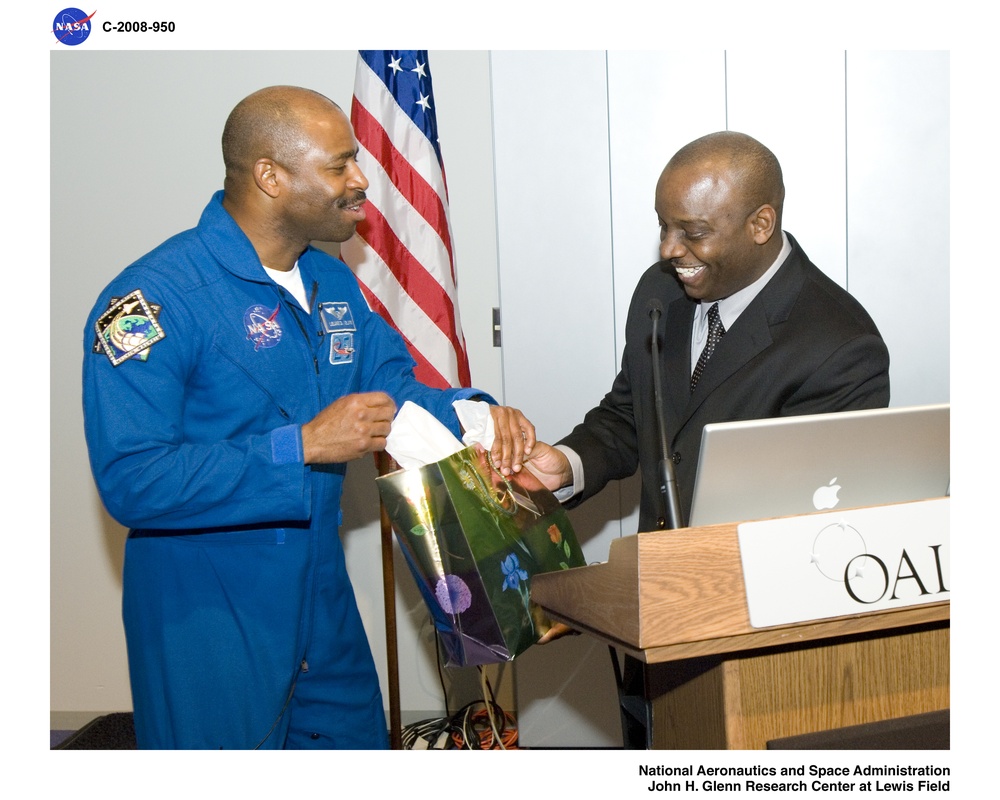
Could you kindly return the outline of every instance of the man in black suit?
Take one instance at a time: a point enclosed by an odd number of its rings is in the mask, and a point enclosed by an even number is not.
[[[610,391],[571,433],[554,446],[536,443],[528,466],[570,507],[598,493],[609,481],[630,476],[639,467],[642,477],[639,530],[664,528],[669,518],[660,487],[661,449],[654,402],[651,305],[659,304],[663,318],[657,328],[661,365],[665,435],[676,477],[681,524],[688,518],[703,426],[713,422],[884,407],[889,403],[889,353],[872,319],[855,299],[812,264],[797,242],[780,228],[784,190],[780,165],[772,153],[753,138],[736,132],[719,132],[695,140],[678,151],[663,170],[656,187],[655,208],[659,218],[662,260],[646,270],[634,293],[626,324],[626,343],[621,369]],[[712,352],[706,364],[697,365],[707,342]],[[716,308],[722,328],[712,328]]]

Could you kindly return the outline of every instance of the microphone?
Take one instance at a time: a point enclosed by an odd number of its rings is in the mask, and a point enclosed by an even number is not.
[[[659,472],[661,493],[663,497],[666,511],[665,520],[667,529],[675,529],[683,527],[675,478],[666,435],[666,429],[663,413],[663,405],[661,393],[660,361],[658,339],[658,323],[663,311],[662,303],[656,298],[651,298],[646,306],[652,322],[651,346],[654,398],[660,451]]]

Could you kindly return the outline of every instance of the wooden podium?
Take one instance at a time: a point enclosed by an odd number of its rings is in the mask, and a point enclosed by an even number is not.
[[[642,672],[642,692],[651,716],[648,746],[659,749],[762,749],[782,738],[949,709],[949,655],[950,605],[949,601],[766,628],[751,628],[735,524],[642,533],[613,540],[606,563],[532,577],[532,598],[554,618],[603,641],[639,662]]]

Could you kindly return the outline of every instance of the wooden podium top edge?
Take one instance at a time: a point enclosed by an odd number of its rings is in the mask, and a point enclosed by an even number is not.
[[[532,577],[532,598],[554,618],[579,631],[589,633],[649,663],[761,648],[776,647],[835,637],[869,635],[898,628],[950,621],[950,601],[940,601],[756,629],[750,625],[738,543],[737,522],[696,528],[643,532],[613,540],[605,563]]]

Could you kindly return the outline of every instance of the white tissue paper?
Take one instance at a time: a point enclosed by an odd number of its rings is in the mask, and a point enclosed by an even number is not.
[[[464,432],[463,441],[466,446],[480,443],[486,451],[492,448],[495,436],[494,422],[490,409],[490,404],[482,401],[458,400],[452,403]]]
[[[452,403],[465,433],[461,442],[450,431],[429,412],[410,401],[405,401],[393,421],[386,442],[386,452],[404,469],[419,467],[442,460],[472,444],[479,443],[488,449],[492,446],[495,434],[488,402],[461,400]]]

